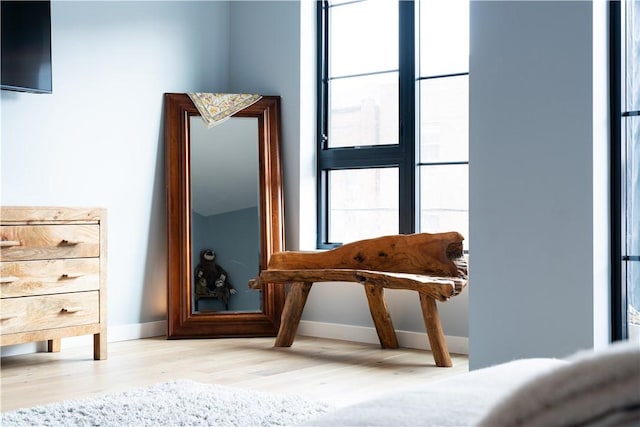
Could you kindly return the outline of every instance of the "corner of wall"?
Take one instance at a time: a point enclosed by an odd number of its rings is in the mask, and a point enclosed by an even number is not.
[[[609,80],[608,67],[609,61],[608,40],[608,2],[604,0],[596,0],[592,2],[593,12],[593,32],[592,36],[593,54],[593,166],[593,331],[594,348],[600,348],[606,346],[610,341],[611,335],[610,290],[611,276],[610,253],[610,214],[609,207],[611,203],[609,190],[610,186],[609,156],[610,135],[609,108]]]

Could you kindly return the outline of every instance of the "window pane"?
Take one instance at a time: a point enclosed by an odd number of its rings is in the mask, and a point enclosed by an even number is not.
[[[464,72],[468,72],[469,42],[469,0],[445,0],[428,1],[424,0],[419,3],[420,13],[420,77]]]
[[[369,169],[335,170],[329,172],[329,240],[333,243],[346,243],[362,239],[398,233],[399,216],[398,212],[399,194],[398,168],[373,168]]]
[[[628,323],[640,327],[640,261],[627,261],[626,276],[626,280],[629,285],[627,296]],[[636,339],[640,339],[640,335],[634,338]],[[630,327],[630,333],[632,330]]]
[[[330,54],[329,71],[330,77],[394,70],[398,69],[398,5],[397,1],[381,0],[370,0],[361,2],[346,4],[330,8],[329,20],[330,24],[329,50]]]
[[[640,110],[640,1],[626,1],[626,82],[626,100],[625,105],[627,111],[636,110]]]
[[[463,76],[424,80],[420,81],[420,162],[468,161],[468,76]]]
[[[398,74],[394,72],[377,75],[331,80],[329,87],[330,109],[328,146],[332,148],[339,147],[369,145],[398,144]]]
[[[627,251],[626,255],[640,256],[640,116],[627,117],[623,122],[626,126],[626,143],[627,147],[626,160],[626,164],[624,168],[624,182],[626,207],[623,211],[626,212],[626,228],[627,234],[626,239]],[[640,276],[637,283],[640,287]]]
[[[420,167],[420,231],[432,233],[438,232],[457,231],[465,237],[464,248],[468,249],[469,230],[468,225],[468,165],[447,165],[445,166],[426,166]]]
[[[622,119],[625,127],[626,148],[626,165],[623,165],[624,175],[624,197],[625,205],[622,210],[625,214],[626,234],[624,255],[633,256],[640,256],[640,116],[635,116]],[[640,261],[632,260],[626,262],[626,274],[628,313],[628,322],[640,326]]]

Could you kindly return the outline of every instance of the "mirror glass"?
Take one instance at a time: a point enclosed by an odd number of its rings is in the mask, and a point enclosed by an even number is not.
[[[284,210],[280,153],[280,98],[276,96],[263,96],[249,106],[242,107],[226,120],[212,127],[206,125],[189,95],[185,93],[167,93],[164,97],[166,198],[167,202],[167,288],[168,316],[167,335],[169,339],[195,338],[275,336],[278,331],[286,293],[282,287],[267,283],[257,290],[249,288],[248,283],[265,268],[272,253],[284,250]]]
[[[191,204],[191,253],[194,270],[192,296],[194,313],[218,312],[259,311],[261,303],[261,293],[247,287],[247,283],[259,274],[259,211],[258,142],[258,119],[254,117],[233,117],[213,127],[208,127],[199,116],[191,116],[190,122]]]

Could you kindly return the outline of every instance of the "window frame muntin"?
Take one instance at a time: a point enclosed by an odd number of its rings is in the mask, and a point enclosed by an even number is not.
[[[399,1],[399,66],[398,71],[399,87],[399,135],[398,144],[389,144],[372,146],[342,147],[328,148],[328,140],[329,72],[328,45],[328,1],[317,1],[318,48],[317,57],[318,87],[317,154],[317,192],[318,196],[317,211],[317,249],[333,248],[341,243],[328,241],[329,226],[328,199],[328,174],[330,170],[393,167],[397,167],[399,175],[399,233],[404,234],[415,232],[417,201],[415,187],[416,167],[415,160],[416,156],[414,138],[416,119],[410,112],[414,109],[416,87],[415,82],[415,45],[414,34],[415,28],[414,1]],[[413,132],[404,132],[406,127],[414,128]],[[338,8],[352,2],[338,4]]]
[[[329,188],[328,175],[331,170],[391,167],[397,167],[399,175],[399,233],[406,234],[413,233],[420,229],[420,195],[418,191],[418,181],[421,168],[427,167],[464,164],[469,165],[469,161],[419,162],[420,108],[420,80],[454,77],[469,75],[468,71],[442,75],[420,76],[417,49],[419,12],[417,1],[398,1],[399,37],[398,61],[399,125],[398,144],[328,148],[329,104],[329,84],[331,80],[354,76],[338,76],[329,79],[329,8],[352,4],[363,0],[348,1],[330,7],[328,0],[319,0],[316,7],[318,36],[317,51],[317,96],[318,102],[316,162],[317,178],[317,222],[316,245],[317,249],[326,249],[339,246],[340,242],[329,242]],[[384,71],[357,74],[359,75],[379,74]]]
[[[610,1],[609,6],[609,41],[610,145],[610,215],[611,219],[610,256],[611,273],[610,294],[610,332],[612,341],[625,340],[629,338],[629,317],[628,310],[627,269],[630,262],[640,262],[640,255],[630,254],[626,237],[628,214],[626,210],[626,184],[628,141],[623,131],[629,118],[639,116],[640,110],[628,110],[626,84],[623,88],[623,81],[627,78],[625,65],[627,60],[626,14],[622,8],[626,6],[626,1]]]

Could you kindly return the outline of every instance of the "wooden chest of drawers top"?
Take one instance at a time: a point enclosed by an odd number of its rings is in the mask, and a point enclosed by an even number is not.
[[[85,208],[51,207],[32,207],[10,206],[0,206],[0,224],[5,225],[28,224],[41,224],[80,223],[84,222],[91,223],[97,223],[106,216],[106,209],[102,208],[89,207]]]
[[[0,261],[34,260],[100,257],[100,222],[104,215],[104,210],[99,208],[39,208],[1,207],[0,212]]]

